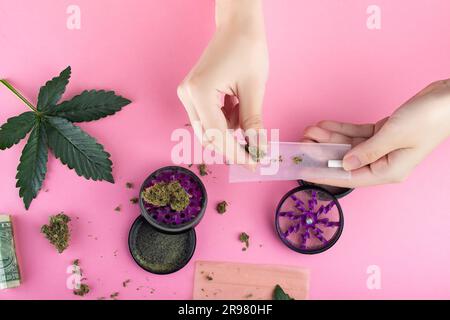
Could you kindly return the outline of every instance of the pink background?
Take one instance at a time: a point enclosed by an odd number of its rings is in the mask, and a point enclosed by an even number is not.
[[[7,78],[34,103],[41,84],[70,64],[73,69],[73,76],[65,97],[70,97],[84,89],[98,88],[113,89],[134,101],[116,116],[81,126],[99,140],[112,155],[116,184],[90,182],[79,177],[51,156],[44,191],[26,212],[15,188],[15,173],[23,143],[0,154],[0,212],[14,214],[17,244],[24,282],[21,288],[0,292],[0,299],[78,299],[66,287],[67,267],[73,259],[79,258],[92,291],[86,298],[94,299],[119,290],[121,299],[188,299],[192,297],[193,268],[195,260],[210,260],[297,265],[311,269],[311,298],[450,298],[450,214],[448,205],[450,174],[450,140],[440,146],[403,184],[359,189],[341,202],[344,208],[346,223],[342,238],[329,252],[313,256],[299,255],[285,247],[277,237],[273,227],[274,210],[281,196],[297,184],[289,182],[228,185],[226,167],[212,166],[213,173],[204,179],[210,200],[206,216],[197,228],[198,244],[194,258],[186,268],[171,276],[157,276],[147,273],[134,264],[128,252],[127,237],[131,223],[139,214],[137,206],[128,203],[138,191],[125,189],[125,182],[132,181],[138,187],[147,174],[161,166],[170,164],[171,132],[187,123],[187,117],[176,95],[176,86],[197,59],[214,30],[214,0],[169,0],[161,1],[115,0],[103,1],[81,0],[0,1],[0,77]],[[327,0],[313,1],[266,1],[265,10],[271,62],[271,71],[265,102],[265,120],[268,128],[280,128],[283,141],[296,141],[305,126],[326,118],[359,122],[374,121],[383,117],[431,81],[450,77],[450,2],[446,0],[375,0],[382,10],[382,30],[372,31],[366,28],[366,8],[374,1],[358,0]],[[49,215],[64,211],[73,217],[73,239],[69,249],[59,256],[38,231]],[[0,122],[27,109],[4,88],[0,88]],[[66,29],[66,9],[69,4],[79,4],[82,14],[81,30]],[[366,268],[372,264],[380,266],[382,273],[382,290],[368,290]],[[251,248],[243,253],[237,237],[243,230],[251,236]],[[230,203],[230,210],[223,216],[215,212],[214,205],[224,198]],[[132,279],[128,288],[122,288],[122,281]],[[120,203],[123,209],[119,214],[113,210]]]

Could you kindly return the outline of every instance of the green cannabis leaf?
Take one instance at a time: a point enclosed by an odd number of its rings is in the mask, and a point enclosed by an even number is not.
[[[75,171],[79,176],[94,180],[103,180],[113,183],[111,156],[95,139],[73,124],[75,122],[94,121],[114,114],[130,103],[131,101],[115,94],[114,91],[94,90],[87,90],[67,101],[58,103],[65,91],[71,75],[70,65],[56,77],[47,82],[40,90],[36,107],[31,103],[6,80],[0,80],[0,83],[4,85],[32,110],[9,119],[0,128],[0,151],[11,147],[24,138],[31,131],[30,135],[21,155],[16,177],[20,196],[23,200],[26,209],[28,209],[33,199],[35,199],[42,186],[47,171],[48,149],[64,164]]]
[[[18,116],[8,119],[6,123],[0,128],[0,151],[11,147],[16,144],[26,136],[33,127],[35,122],[35,116],[33,112],[25,112]]]
[[[96,140],[64,118],[54,117],[48,117],[45,125],[48,137],[48,145],[56,157],[60,159],[62,163],[67,165],[70,169],[74,169],[78,175],[83,176],[88,179],[99,180],[105,180],[113,183],[112,170],[112,163],[109,159],[109,154],[103,150],[103,146],[97,143]]]
[[[85,91],[68,101],[62,102],[48,114],[62,117],[72,122],[84,122],[97,120],[115,113],[121,110],[122,107],[130,103],[130,101],[122,97],[114,95],[114,92],[101,90],[100,91],[93,90],[89,91]]]
[[[284,291],[281,287],[280,285],[276,285],[275,289],[274,290],[273,296],[273,300],[295,300],[292,298],[287,294]]]
[[[67,85],[69,81],[71,73],[71,69],[70,66],[63,70],[60,75],[47,82],[44,86],[40,88],[39,96],[38,97],[37,110],[41,111],[45,111],[56,105],[56,104],[60,99],[64,93]]]
[[[32,201],[37,195],[43,183],[47,169],[48,153],[46,142],[46,134],[40,120],[38,119],[23,150],[17,170],[17,174],[16,176],[17,182],[16,186],[20,189],[19,194],[23,199],[26,209],[28,209]]]

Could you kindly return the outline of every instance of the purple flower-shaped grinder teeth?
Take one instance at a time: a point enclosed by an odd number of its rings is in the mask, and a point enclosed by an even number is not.
[[[276,211],[275,222],[277,231],[280,238],[289,248],[300,253],[309,254],[319,253],[329,249],[334,245],[342,233],[343,225],[343,213],[340,205],[336,197],[326,190],[319,187],[311,186],[302,186],[294,189],[290,191],[283,197],[278,206]]]

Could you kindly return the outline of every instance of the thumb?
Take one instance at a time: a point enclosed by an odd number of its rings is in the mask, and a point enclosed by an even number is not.
[[[267,136],[265,133],[263,122],[262,110],[262,106],[264,94],[264,86],[256,88],[248,88],[239,94],[239,115],[240,127],[244,130],[244,135],[250,147],[254,150],[260,150],[267,153]]]
[[[351,171],[363,167],[372,163],[376,161],[391,152],[397,149],[397,145],[395,143],[395,135],[390,134],[388,130],[383,130],[383,128],[373,136],[367,140],[356,146],[345,155],[343,161],[343,166],[346,171]]]

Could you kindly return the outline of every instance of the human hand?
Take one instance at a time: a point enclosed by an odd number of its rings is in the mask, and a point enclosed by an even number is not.
[[[227,129],[243,129],[247,141],[250,147],[265,149],[266,143],[265,136],[258,130],[263,128],[262,119],[262,105],[268,73],[268,57],[261,0],[216,0],[216,31],[208,46],[195,66],[189,73],[178,88],[178,95],[186,110],[196,135],[205,146],[212,145],[214,149],[224,155],[228,161],[235,161],[239,159],[246,159],[246,163],[255,164],[242,148],[238,147],[235,139]],[[222,139],[209,135],[208,132],[220,132]],[[221,101],[224,94],[224,102]]]
[[[344,187],[355,187],[399,182],[403,181],[418,164],[438,145],[450,136],[450,80],[436,81],[425,88],[399,108],[389,117],[381,120],[374,124],[366,124],[360,125],[330,121],[323,121],[314,126],[308,127],[304,133],[305,141],[327,143],[341,143],[350,144],[354,147],[346,154],[343,161],[344,169],[352,172],[352,178],[348,180],[319,180],[311,182]]]

